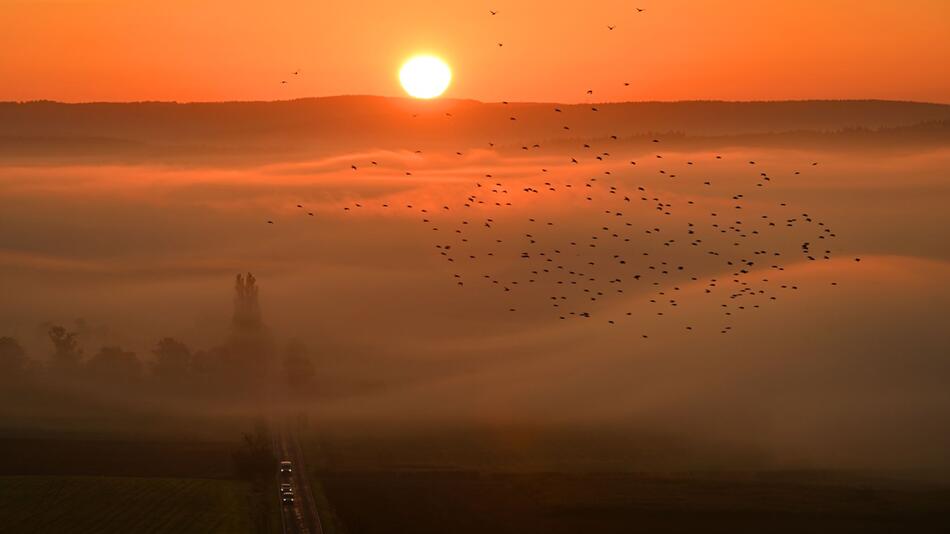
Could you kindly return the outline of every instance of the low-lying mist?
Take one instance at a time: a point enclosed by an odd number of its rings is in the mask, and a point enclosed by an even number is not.
[[[628,468],[776,467],[947,471],[950,436],[950,340],[944,321],[950,303],[947,145],[873,152],[705,141],[677,147],[608,144],[608,138],[591,150],[560,145],[449,150],[375,149],[243,166],[11,162],[0,169],[0,381],[4,399],[0,427],[53,426],[63,418],[118,417],[129,430],[141,414],[223,417],[281,410],[304,413],[329,431],[425,435],[468,425],[492,429],[528,450],[556,446],[545,429],[560,428],[621,444],[676,442],[667,450],[689,461],[638,456]],[[555,265],[598,281],[575,289]],[[621,447],[591,446],[591,455],[622,457]]]

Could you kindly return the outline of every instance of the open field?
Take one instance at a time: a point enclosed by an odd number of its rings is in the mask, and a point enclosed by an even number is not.
[[[247,483],[227,480],[115,477],[0,476],[0,532],[21,533],[89,533],[112,532],[161,533],[252,533],[252,518],[249,512],[250,487]]]
[[[133,440],[129,438],[119,439],[95,439],[5,438],[0,440],[0,475],[98,476],[116,476],[225,479],[233,477],[230,454],[234,447],[233,443]]]
[[[745,532],[945,532],[950,522],[950,489],[895,486],[856,481],[823,482],[804,477],[763,474],[737,478],[713,474],[696,477],[681,475],[662,477],[632,474],[485,473],[462,471],[385,471],[324,473],[321,477],[335,511],[342,519],[349,534],[370,534],[390,532],[438,533],[512,533]]]
[[[823,469],[793,470],[762,467],[748,456],[738,457],[708,444],[701,446],[673,436],[654,436],[606,430],[467,428],[445,426],[442,430],[407,427],[403,430],[342,431],[334,428],[310,436],[311,463],[326,499],[322,514],[333,533],[370,534],[389,532],[436,533],[509,533],[749,532],[943,532],[950,523],[950,485],[913,479],[913,473],[879,473]]]
[[[231,460],[239,438],[223,432],[212,441],[170,435],[161,438],[142,436],[136,438],[127,432],[72,434],[57,434],[39,431],[7,431],[0,434],[0,532],[75,533],[97,532],[174,533],[270,533],[280,528],[274,487],[260,488],[236,477]]]

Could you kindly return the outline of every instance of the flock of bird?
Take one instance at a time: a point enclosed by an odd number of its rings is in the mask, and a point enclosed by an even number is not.
[[[400,210],[412,214],[431,230],[433,249],[444,262],[455,286],[461,291],[497,290],[501,308],[510,313],[549,313],[552,320],[585,320],[617,325],[627,318],[642,329],[641,338],[650,337],[642,319],[645,314],[690,332],[710,322],[720,334],[729,334],[737,317],[768,305],[799,289],[799,283],[788,279],[785,266],[797,261],[830,261],[836,234],[827,223],[786,201],[777,201],[767,191],[775,182],[800,179],[801,169],[771,173],[754,160],[728,161],[731,155],[711,154],[695,160],[664,150],[663,138],[652,138],[646,144],[649,161],[642,161],[645,150],[639,146],[640,161],[631,158],[620,135],[576,141],[574,156],[557,151],[555,157],[565,158],[560,164],[538,168],[534,175],[502,180],[485,171],[456,202],[425,206],[412,202],[360,201],[341,207],[348,216],[363,210]],[[682,307],[705,299],[706,313],[681,314]],[[376,161],[351,163],[350,171],[381,165]],[[541,149],[541,142],[520,145],[521,152]],[[730,178],[711,178],[715,173],[730,173]],[[805,169],[818,168],[819,162],[807,162]],[[590,105],[590,113],[601,113],[596,105]],[[565,113],[559,106],[549,112]]]
[[[781,177],[759,170],[756,161],[742,162],[757,171],[720,182],[702,178],[703,164],[726,163],[721,155],[710,156],[710,161],[682,161],[658,169],[656,177],[639,176],[633,171],[619,170],[608,161],[610,151],[597,152],[586,142],[578,150],[591,150],[600,174],[584,178],[570,177],[571,173],[542,167],[534,177],[497,180],[489,172],[474,183],[466,196],[451,204],[435,205],[357,202],[342,208],[347,215],[364,210],[400,210],[414,214],[432,231],[434,250],[445,260],[455,284],[461,289],[475,287],[477,292],[492,287],[505,297],[503,307],[514,314],[529,300],[544,301],[559,320],[600,318],[613,326],[635,311],[617,312],[616,297],[628,305],[647,304],[658,318],[673,315],[683,303],[678,294],[697,293],[714,300],[722,334],[730,333],[735,315],[755,310],[799,289],[799,284],[785,279],[785,265],[800,261],[826,261],[833,258],[831,242],[838,236],[827,223],[784,202],[768,203],[755,194],[775,181],[800,176],[800,170]],[[669,193],[669,184],[729,192],[719,197],[700,194],[692,197]],[[656,160],[673,160],[672,156],[657,152]],[[572,157],[564,166],[582,163],[582,158]],[[637,161],[623,161],[624,166],[637,167]],[[682,324],[686,331],[694,330],[695,324]]]

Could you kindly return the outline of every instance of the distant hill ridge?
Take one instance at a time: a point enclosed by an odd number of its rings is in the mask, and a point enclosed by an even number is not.
[[[922,123],[950,120],[950,105],[876,100],[741,102],[709,101],[600,103],[582,104],[525,103],[486,103],[469,100],[440,99],[431,101],[375,96],[339,96],[268,102],[175,103],[161,102],[69,104],[45,101],[0,104],[0,153],[8,155],[22,149],[39,156],[44,150],[96,151],[135,146],[158,150],[181,149],[194,154],[204,149],[296,150],[301,147],[312,153],[379,148],[465,148],[498,144],[519,144],[582,138],[627,137],[657,132],[674,132],[691,136],[728,136],[799,131],[834,131],[859,128],[875,129],[908,127]]]

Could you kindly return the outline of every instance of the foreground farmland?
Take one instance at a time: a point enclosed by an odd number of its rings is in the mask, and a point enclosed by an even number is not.
[[[950,487],[944,481],[915,479],[911,473],[864,472],[837,470],[783,470],[735,459],[711,446],[692,449],[673,439],[589,429],[581,433],[564,430],[444,428],[432,432],[421,429],[342,431],[339,427],[315,432],[310,439],[310,460],[326,501],[321,515],[338,531],[350,534],[415,533],[571,533],[624,534],[632,532],[694,533],[784,532],[946,532],[950,521]]]
[[[35,533],[65,533],[122,532],[151,533],[252,533],[252,520],[248,506],[250,495],[249,484],[227,480],[113,477],[0,476],[0,532]]]
[[[168,431],[136,436],[123,429],[132,425],[114,425],[115,430],[83,433],[57,433],[35,430],[0,430],[0,533],[98,533],[111,532],[160,533],[268,533],[280,531],[279,511],[274,488],[251,483],[239,477],[234,469],[232,455],[238,446],[239,429],[214,427],[213,420],[202,426],[209,432],[204,438],[196,438],[193,429],[185,419],[161,420],[151,428],[169,428],[177,424],[177,432]]]
[[[390,472],[326,473],[321,475],[330,502],[350,534],[373,534],[390,532],[437,533],[508,533],[541,532],[551,533],[708,532],[945,532],[950,520],[950,490],[847,481],[828,482],[774,474],[736,478],[718,475],[659,477],[620,473],[598,474],[435,472]]]

